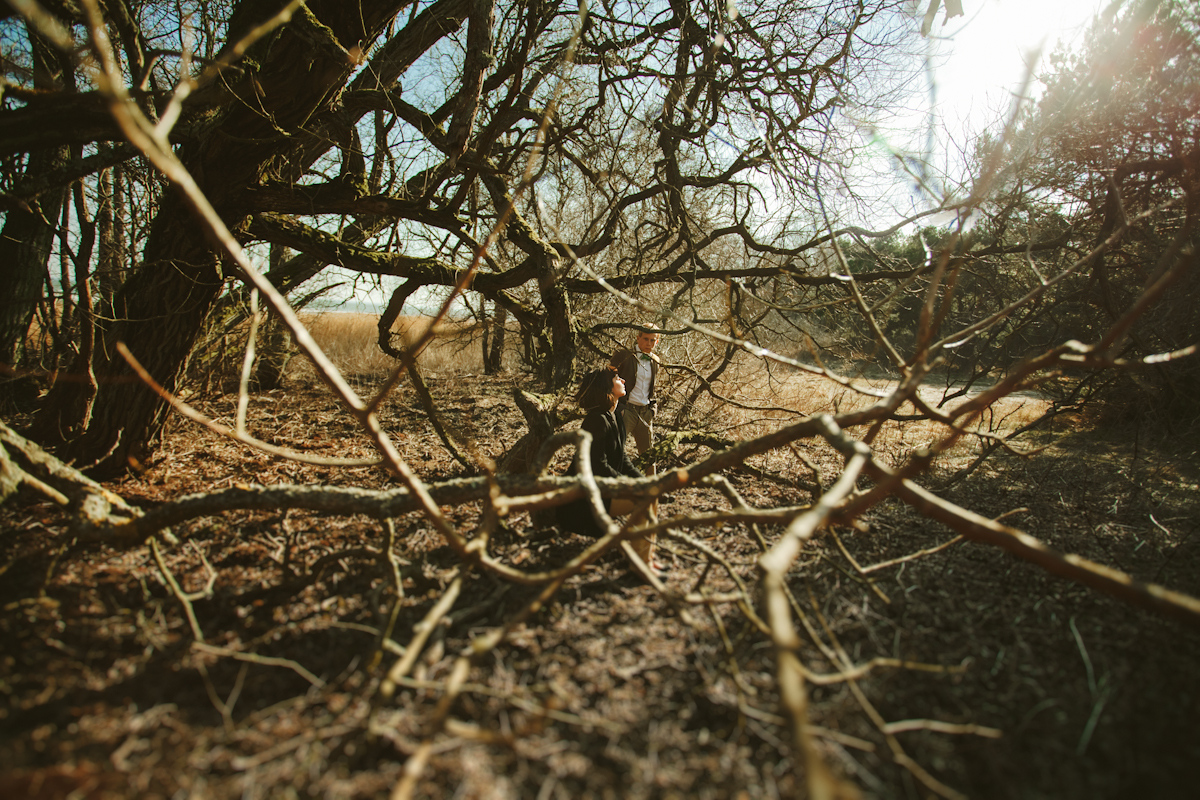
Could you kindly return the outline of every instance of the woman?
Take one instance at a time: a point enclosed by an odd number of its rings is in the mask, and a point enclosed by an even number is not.
[[[589,372],[582,380],[576,398],[586,413],[580,428],[591,433],[590,464],[594,477],[618,478],[623,477],[642,478],[643,474],[629,458],[625,449],[627,434],[622,415],[616,413],[618,402],[626,394],[625,383],[612,367]],[[560,507],[558,515],[559,526],[567,530],[597,538],[605,534],[598,524],[586,497]],[[656,570],[661,569],[653,560],[653,539],[640,537],[629,541],[632,547],[647,565]],[[603,505],[609,514],[620,516],[630,513],[637,505],[631,500],[606,498]],[[578,473],[578,460],[572,464],[572,473]]]

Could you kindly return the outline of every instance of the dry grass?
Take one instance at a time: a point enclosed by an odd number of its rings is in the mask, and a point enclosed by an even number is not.
[[[799,371],[769,372],[758,362],[737,366],[726,374],[717,391],[744,404],[746,408],[731,407],[705,396],[690,410],[690,419],[703,420],[703,426],[731,439],[751,439],[801,416],[848,411],[869,406],[896,386],[893,380],[858,378],[849,387],[830,379]],[[396,363],[378,348],[377,316],[364,313],[308,313],[301,317],[325,352],[351,381],[373,386],[386,378]],[[439,325],[430,344],[421,352],[418,362],[423,374],[430,379],[483,374],[480,328],[472,321],[448,321]],[[951,437],[952,431],[936,421],[920,420],[889,422],[873,435],[872,447],[877,455],[895,466],[907,460],[914,449],[937,445]],[[1049,404],[1042,399],[1025,396],[1009,396],[994,403],[984,413],[966,421],[965,431],[1003,437],[1043,414]],[[976,436],[961,436],[943,450],[937,461],[942,468],[960,465],[980,452],[984,440]],[[401,317],[393,328],[394,344],[409,346],[428,331],[429,317]],[[970,399],[966,396],[943,402],[951,390],[932,385],[921,390],[924,401],[947,412]],[[669,428],[672,407],[677,411],[692,382],[675,380],[667,383],[671,396],[663,398],[668,414],[659,420]],[[297,358],[290,372],[293,379],[315,382],[315,375],[310,364]],[[512,335],[505,361],[511,370],[519,369]],[[768,462],[789,460],[786,450],[765,457]],[[683,350],[664,354],[667,362],[690,354]],[[918,415],[910,402],[900,408],[901,415]],[[765,468],[783,468],[782,464],[767,463]],[[864,437],[866,429],[852,432]]]
[[[746,408],[729,407],[713,401],[713,409],[694,409],[693,419],[717,420],[722,434],[735,439],[754,438],[800,417],[824,413],[835,414],[868,407],[895,388],[897,382],[880,379],[857,378],[848,386],[820,376],[796,371],[781,377],[756,367],[741,370],[723,382],[718,391],[724,396],[744,404]],[[949,466],[975,456],[981,447],[981,437],[1008,435],[1042,416],[1049,407],[1049,400],[1026,395],[1010,395],[993,403],[981,413],[961,421],[965,432],[972,435],[958,437],[938,456],[942,466]],[[941,444],[954,437],[951,429],[933,419],[888,421],[873,436],[872,447],[876,454],[896,465],[907,459],[914,449]],[[947,400],[955,389],[928,385],[921,390],[922,399],[929,405],[949,413],[975,396],[977,392]],[[905,403],[897,410],[900,416],[920,416],[913,403]],[[852,435],[865,436],[867,430],[852,431]]]
[[[664,362],[673,366],[663,384],[659,431],[702,429],[705,433],[732,440],[751,440],[805,416],[823,413],[834,414],[870,406],[895,387],[895,381],[857,377],[848,385],[794,369],[766,369],[762,361],[735,364],[722,375],[715,388],[717,396],[702,394],[687,408],[696,380],[678,370],[679,364],[689,364],[701,374],[713,371],[719,352],[681,341],[667,341],[663,348]],[[920,418],[912,404],[901,406],[899,413],[912,419],[889,421],[870,434],[872,450],[882,462],[896,468],[907,462],[915,450],[931,446],[940,453],[931,465],[935,471],[957,472],[977,457],[998,437],[1008,435],[1042,415],[1049,405],[1043,399],[1013,395],[1000,400],[964,424],[965,436],[938,422]],[[302,313],[302,321],[345,377],[367,396],[390,376],[397,363],[378,348],[377,316],[355,313]],[[419,367],[427,382],[483,375],[481,328],[471,321],[450,321],[439,325],[434,337],[418,356]],[[797,458],[793,448],[774,450],[755,457],[753,467],[781,477],[805,481],[815,469],[821,473],[840,468],[841,459],[831,446],[814,440],[807,458]],[[428,331],[430,318],[412,316],[399,319],[393,328],[393,345],[409,347]],[[296,357],[287,368],[286,381],[312,388],[321,383],[308,360]],[[966,396],[943,402],[949,390],[931,384],[921,391],[925,403],[948,411],[968,400]],[[522,376],[515,335],[510,333],[505,362],[513,376]],[[867,437],[867,427],[849,431],[854,437]]]
[[[302,314],[301,318],[320,346],[345,376],[353,381],[376,382],[386,377],[396,367],[396,361],[381,351],[378,344],[378,317],[370,314],[323,312]],[[421,353],[418,359],[419,367],[427,377],[481,373],[483,367],[479,330],[473,321],[445,321],[435,329],[435,337]],[[400,317],[392,329],[394,345],[410,346],[428,331],[430,317]],[[292,377],[302,379],[316,377],[310,364],[297,360]]]

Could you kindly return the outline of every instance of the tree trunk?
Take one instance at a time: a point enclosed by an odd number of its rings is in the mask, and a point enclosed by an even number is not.
[[[539,290],[547,314],[551,348],[545,363],[545,372],[549,388],[556,390],[569,387],[574,379],[577,354],[577,340],[569,294],[558,277],[553,259],[543,269],[539,277]]]
[[[295,351],[291,335],[278,316],[269,312],[258,328],[258,341],[256,345],[257,359],[254,370],[254,380],[256,388],[261,391],[281,389],[288,364]],[[272,244],[269,251],[269,262],[270,272],[277,270],[284,262],[290,254],[289,248]]]
[[[3,230],[0,236],[0,307],[0,359],[15,366],[24,356],[25,341],[37,304],[41,299],[56,226],[66,194],[66,187],[45,192],[26,210],[11,209],[7,212]],[[35,88],[50,91],[64,88],[65,83],[71,82],[72,76],[53,49],[31,30],[29,35],[33,56]],[[70,157],[69,147],[58,147],[31,152],[24,176],[26,181],[65,165]]]
[[[224,284],[225,276],[207,237],[183,196],[167,191],[155,216],[140,265],[114,298],[115,321],[104,331],[104,346],[96,348],[96,372],[100,385],[90,425],[81,436],[69,440],[69,432],[81,422],[71,418],[70,386],[58,387],[44,406],[34,427],[38,440],[59,446],[64,456],[100,475],[111,475],[139,463],[160,432],[166,409],[164,402],[140,382],[115,349],[123,341],[146,370],[169,391],[174,389],[207,315]],[[180,148],[179,156],[230,228],[236,228],[249,212],[242,198],[246,190],[269,180],[295,181],[307,165],[294,157],[296,143],[319,110],[327,108],[354,68],[345,51],[373,38],[406,2],[402,0],[366,0],[356,4],[341,0],[312,0],[306,9],[321,25],[300,31],[288,25],[251,47],[247,63],[260,63],[262,68],[231,88],[245,101],[231,103],[223,118],[206,135]],[[313,35],[328,35],[331,40],[313,45]],[[256,24],[260,20],[240,19],[240,24]],[[237,10],[256,10],[249,2]]]
[[[484,368],[485,374],[496,374],[503,371],[503,362],[508,314],[507,308],[502,304],[494,302],[494,313],[490,320],[491,337],[485,350],[484,359]]]
[[[103,315],[111,316],[112,302],[123,280],[124,271],[129,267],[124,216],[119,212],[125,208],[125,196],[124,192],[125,172],[122,164],[102,171],[98,177],[99,193],[97,200],[97,251],[96,270],[98,303]]]
[[[507,452],[497,459],[498,471],[502,473],[525,473],[530,471],[542,446],[564,421],[557,413],[554,395],[539,395],[514,387],[513,396],[516,405],[526,419],[528,430]]]
[[[0,238],[0,264],[6,265],[0,274],[0,359],[14,366],[23,359],[26,338],[37,304],[41,298],[55,232],[55,223],[60,214],[65,191],[45,192],[28,211],[9,209]],[[65,147],[31,154],[27,175],[60,166],[69,158]]]

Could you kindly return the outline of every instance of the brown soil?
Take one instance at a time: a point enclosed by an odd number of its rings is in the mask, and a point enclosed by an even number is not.
[[[163,555],[191,601],[205,645],[197,645],[184,607],[166,584],[148,548],[71,547],[61,512],[31,495],[0,510],[0,797],[386,798],[420,757],[425,759],[413,796],[481,798],[795,797],[806,791],[778,694],[771,641],[734,602],[692,606],[685,622],[675,601],[640,581],[615,551],[589,566],[473,665],[453,706],[437,707],[457,658],[472,642],[514,620],[539,592],[476,570],[464,572],[461,593],[390,700],[379,692],[381,679],[457,574],[458,558],[416,513],[394,520],[405,596],[396,604],[384,522],[364,517],[240,511],[181,524]],[[1062,580],[995,550],[963,543],[862,576],[830,535],[811,544],[790,574],[805,666],[822,675],[885,657],[934,667],[876,666],[857,679],[808,685],[818,747],[830,767],[869,797],[971,796],[1004,798],[1191,797],[1200,758],[1200,633]],[[986,516],[999,516],[1052,545],[1193,595],[1200,595],[1200,464],[1179,435],[1162,444],[1079,431],[1032,458],[999,457],[943,495]],[[240,482],[386,487],[395,481],[378,469],[335,470],[269,459],[180,420],[146,471],[109,487],[144,506]],[[349,417],[317,389],[294,388],[254,398],[254,434],[274,443],[339,457],[370,454]],[[507,382],[458,377],[429,382],[453,432],[495,458],[524,431]],[[894,503],[873,511],[863,530],[837,532],[848,554],[864,568],[950,540],[951,533]],[[428,482],[465,474],[446,454],[411,395],[400,394],[382,414],[408,462]],[[519,515],[492,549],[500,559],[525,571],[554,568],[581,552],[591,541],[536,527]],[[804,503],[810,470],[783,454],[727,476],[752,506]],[[692,531],[754,587],[758,555],[781,531],[733,525]],[[720,594],[737,586],[690,546],[667,542],[670,590]],[[661,503],[664,518],[729,507],[721,493],[706,487],[679,492]],[[226,395],[201,404],[212,416],[232,420],[237,398]],[[472,530],[478,508],[447,509],[459,528]],[[835,473],[832,455],[814,446],[805,455]],[[378,648],[395,607],[394,647]]]

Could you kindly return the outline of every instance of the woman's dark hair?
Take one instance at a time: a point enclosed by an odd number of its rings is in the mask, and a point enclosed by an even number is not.
[[[613,402],[613,383],[616,373],[615,368],[609,367],[590,372],[584,375],[580,383],[580,387],[576,393],[575,398],[582,408],[587,409],[599,407],[607,409]]]

